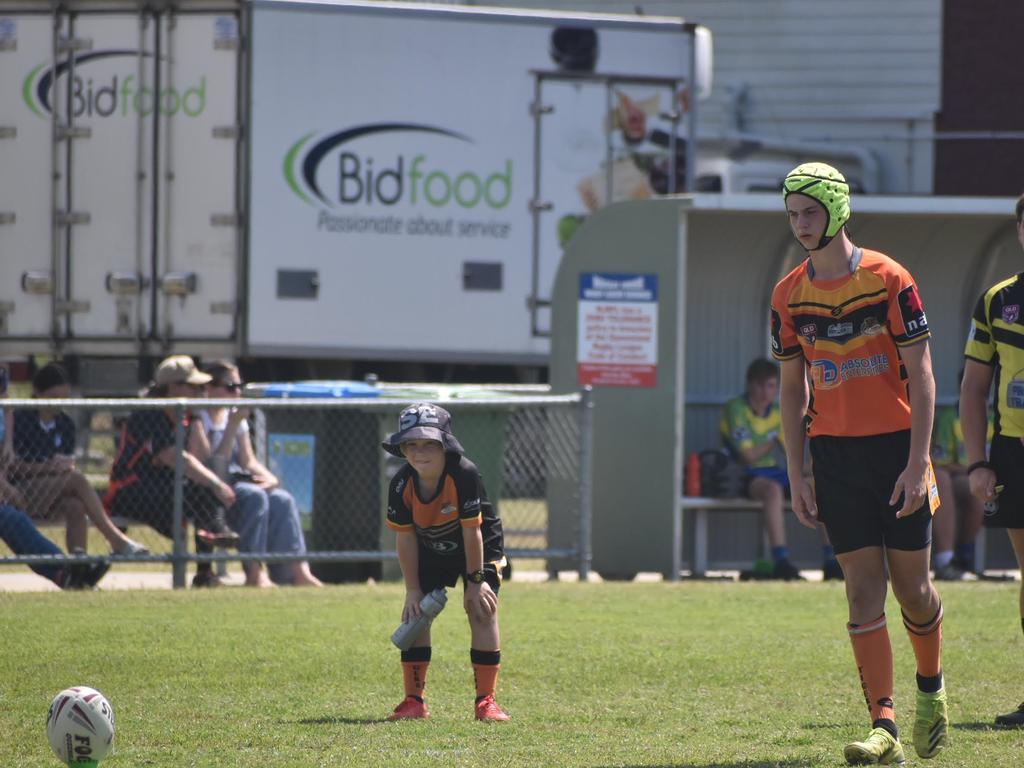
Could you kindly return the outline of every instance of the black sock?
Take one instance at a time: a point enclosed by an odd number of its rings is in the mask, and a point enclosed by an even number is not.
[[[872,728],[881,728],[885,730],[893,736],[893,738],[898,740],[898,730],[894,721],[887,718],[879,718],[872,723]]]
[[[943,676],[941,670],[939,674],[933,677],[925,677],[918,674],[916,676],[918,690],[927,693],[937,693],[943,686]]]

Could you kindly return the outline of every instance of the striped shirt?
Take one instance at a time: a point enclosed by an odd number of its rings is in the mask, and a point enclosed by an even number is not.
[[[920,343],[930,337],[925,311],[912,276],[904,267],[880,252],[855,248],[850,274],[831,280],[815,279],[809,257],[776,285],[771,302],[771,339],[773,356],[780,361],[803,357],[811,382],[811,400],[808,407],[808,435],[863,436],[889,433],[910,429],[910,407],[906,373],[898,348]]]

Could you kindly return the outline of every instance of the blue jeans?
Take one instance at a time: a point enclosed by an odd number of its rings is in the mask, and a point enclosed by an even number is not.
[[[236,503],[229,512],[229,519],[241,538],[239,552],[258,552],[292,554],[305,554],[306,548],[299,512],[294,498],[288,491],[278,488],[268,491],[252,483],[240,482],[233,486],[236,496]],[[277,584],[288,584],[292,582],[291,563],[273,563],[268,566],[269,577]]]
[[[63,555],[62,550],[40,532],[26,513],[8,504],[0,504],[0,537],[16,555]],[[32,571],[56,583],[61,570],[59,565],[30,565]]]

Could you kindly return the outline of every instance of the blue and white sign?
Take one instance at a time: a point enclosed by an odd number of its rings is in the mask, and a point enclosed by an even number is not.
[[[638,387],[655,387],[657,380],[657,325],[658,295],[657,274],[581,273],[578,308],[577,372],[579,385]]]

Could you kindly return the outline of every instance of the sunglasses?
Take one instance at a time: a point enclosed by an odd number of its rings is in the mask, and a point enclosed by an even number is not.
[[[230,382],[226,383],[219,383],[215,384],[215,386],[226,389],[230,391],[240,391],[244,386],[244,384],[240,382]]]

